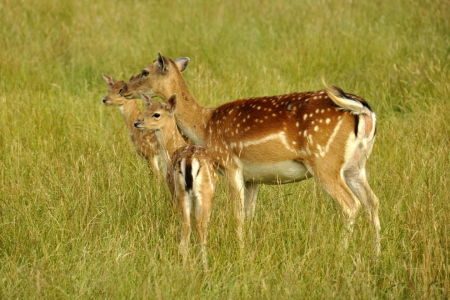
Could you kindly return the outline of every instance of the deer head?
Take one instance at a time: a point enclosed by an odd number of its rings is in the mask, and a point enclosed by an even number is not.
[[[125,86],[125,82],[123,81],[117,81],[113,78],[110,76],[103,74],[102,75],[102,76],[109,88],[108,94],[107,96],[103,98],[102,102],[106,105],[122,105],[127,101],[121,94]]]
[[[151,64],[145,67],[140,74],[133,76],[123,89],[122,94],[126,99],[139,98],[140,96],[139,91],[142,91],[143,93],[152,97],[165,95],[167,92],[167,87],[170,83],[171,77],[168,75],[173,72],[181,73],[185,70],[189,62],[189,58],[185,57],[179,58],[177,60],[173,61],[165,57],[158,53],[158,58]]]
[[[135,122],[134,125],[137,129],[151,131],[160,130],[162,127],[167,126],[168,122],[175,124],[174,115],[175,106],[176,102],[176,96],[175,94],[170,97],[166,103],[161,102],[154,100],[147,95],[140,91],[140,96],[144,102],[146,108],[141,119]]]

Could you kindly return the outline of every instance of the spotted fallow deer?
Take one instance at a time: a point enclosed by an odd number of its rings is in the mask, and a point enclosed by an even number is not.
[[[177,127],[174,116],[176,94],[167,100],[167,104],[156,101],[145,95],[140,95],[147,107],[142,118],[133,124],[138,130],[149,130],[155,132],[158,142],[158,149],[167,166],[167,184],[176,205],[181,213],[182,221],[180,248],[183,258],[183,262],[186,263],[189,247],[191,228],[191,216],[196,220],[196,230],[201,251],[203,265],[207,270],[207,254],[206,250],[207,228],[211,213],[211,209],[217,178],[217,165],[206,148],[198,145],[189,145],[181,135]]]
[[[145,132],[137,130],[134,126],[134,122],[142,117],[142,112],[136,100],[128,100],[120,95],[125,85],[125,81],[117,81],[108,75],[102,74],[102,76],[109,88],[108,95],[101,101],[108,106],[118,106],[119,109],[122,115],[129,133],[130,138],[138,155],[147,160],[149,166],[154,168],[158,173],[160,169],[161,158],[157,149],[157,140],[155,134],[152,132]]]
[[[175,93],[179,96],[175,115],[178,126],[194,142],[206,147],[226,174],[232,196],[236,200],[237,234],[243,245],[242,227],[245,215],[253,216],[258,190],[258,184],[281,184],[300,181],[313,176],[341,207],[346,220],[348,232],[351,233],[356,215],[362,203],[375,229],[376,241],[376,252],[380,253],[380,224],[378,215],[379,201],[367,182],[365,165],[373,147],[376,131],[376,116],[366,101],[356,95],[345,93],[339,88],[326,86],[326,90],[237,100],[215,107],[207,107],[199,103],[190,92],[181,74],[186,68],[189,62],[189,58],[179,58],[173,61],[159,54],[157,59],[126,84],[122,94],[126,98],[139,98],[139,89],[148,95],[160,97],[165,100]]]

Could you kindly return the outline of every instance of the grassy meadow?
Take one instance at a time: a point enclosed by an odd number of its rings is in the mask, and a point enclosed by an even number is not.
[[[354,1],[350,0],[148,1],[137,0],[115,1],[1,0],[0,26],[0,299],[443,299],[450,298],[450,21],[450,2],[446,0]],[[378,136],[367,167],[370,185],[381,201],[382,251],[378,259],[374,254],[373,231],[364,212],[359,214],[348,250],[342,249],[341,238],[344,228],[339,208],[314,180],[279,186],[261,186],[254,222],[246,227],[247,237],[244,252],[239,250],[232,207],[224,178],[219,180],[208,237],[209,272],[203,272],[196,247],[191,248],[188,266],[183,267],[178,249],[179,217],[173,213],[166,186],[135,153],[118,109],[104,106],[101,100],[108,92],[101,73],[125,80],[155,59],[158,52],[173,59],[187,55],[192,61],[183,74],[191,91],[201,103],[213,106],[241,98],[323,89],[322,79],[368,100],[378,116]]]

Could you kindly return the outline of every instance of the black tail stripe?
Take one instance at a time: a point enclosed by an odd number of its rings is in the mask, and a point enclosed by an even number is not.
[[[359,120],[359,115],[354,115],[355,119],[355,127],[354,129],[356,138],[358,136],[358,132]]]
[[[193,188],[193,181],[192,172],[192,168],[191,164],[187,164],[185,168],[185,190],[187,191],[191,191]]]

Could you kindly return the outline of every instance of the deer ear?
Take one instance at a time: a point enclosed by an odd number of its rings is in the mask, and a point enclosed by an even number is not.
[[[159,53],[158,52],[158,57],[157,59],[158,63],[161,73],[166,73],[168,69],[169,64],[166,58]]]
[[[191,60],[187,57],[183,57],[179,58],[174,61],[178,68],[180,72],[183,72],[187,67],[190,61]]]
[[[110,87],[116,83],[116,80],[113,78],[107,75],[102,73],[102,76],[105,81],[109,87]]]
[[[173,94],[167,101],[167,108],[169,113],[172,114],[173,114],[176,108],[176,94]]]
[[[152,105],[154,101],[154,100],[149,97],[149,96],[145,94],[141,91],[139,91],[141,99],[142,99],[146,107],[148,107]]]

